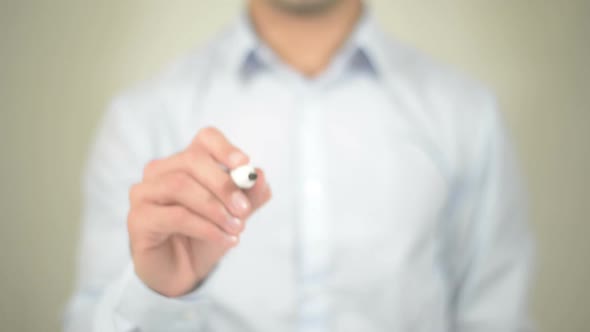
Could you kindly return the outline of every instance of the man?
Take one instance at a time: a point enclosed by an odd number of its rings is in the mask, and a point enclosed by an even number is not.
[[[387,40],[359,0],[250,0],[247,13],[238,23],[202,50],[188,56],[157,78],[118,98],[107,113],[92,150],[85,178],[85,206],[78,289],[70,304],[65,324],[67,331],[519,331],[527,330],[527,294],[532,248],[523,213],[522,196],[511,155],[493,98],[484,88],[403,45]],[[253,189],[241,190],[232,183],[227,171],[250,162],[263,167]]]

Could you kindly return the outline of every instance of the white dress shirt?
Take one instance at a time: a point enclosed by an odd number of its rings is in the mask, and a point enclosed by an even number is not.
[[[281,62],[254,34],[246,15],[206,46],[169,67],[162,75],[125,93],[113,102],[102,122],[85,171],[83,222],[76,292],[70,302],[64,321],[65,331],[245,331],[351,332],[406,331],[528,331],[527,298],[533,248],[526,222],[523,197],[510,148],[492,95],[483,86],[437,63],[422,54],[385,36],[367,13],[324,73],[313,79],[306,78]],[[230,251],[200,288],[182,298],[166,298],[148,289],[133,272],[126,226],[129,186],[141,180],[143,166],[152,159],[165,157],[185,148],[201,127],[215,125],[265,171],[274,197],[248,221],[239,245]]]

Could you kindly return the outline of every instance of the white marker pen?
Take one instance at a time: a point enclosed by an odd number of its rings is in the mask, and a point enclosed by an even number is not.
[[[230,176],[233,181],[239,188],[244,189],[249,189],[253,187],[255,183],[258,176],[254,167],[250,165],[244,165],[234,169],[230,171]]]

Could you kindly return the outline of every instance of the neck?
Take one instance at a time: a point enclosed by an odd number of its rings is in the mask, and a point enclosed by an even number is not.
[[[304,75],[310,77],[318,75],[328,66],[333,56],[345,42],[352,31],[362,11],[362,5],[360,0],[343,0],[320,12],[314,13],[296,13],[278,7],[267,0],[250,0],[249,5],[249,12],[258,36],[286,63]]]

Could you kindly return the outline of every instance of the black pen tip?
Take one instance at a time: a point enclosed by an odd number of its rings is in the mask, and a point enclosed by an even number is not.
[[[253,172],[251,174],[250,172],[248,176],[249,180],[253,180],[252,181],[257,179],[258,176],[257,173]]]

